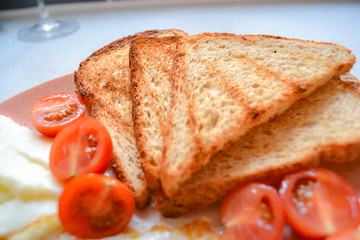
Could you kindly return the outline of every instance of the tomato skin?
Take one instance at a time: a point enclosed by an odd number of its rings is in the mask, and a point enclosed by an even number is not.
[[[323,238],[334,233],[350,228],[355,229],[360,223],[360,207],[357,194],[350,184],[345,180],[333,172],[325,169],[316,168],[314,169],[307,169],[286,175],[282,181],[280,189],[280,196],[284,199],[285,211],[288,221],[292,228],[300,235],[310,238]]]
[[[339,232],[335,234],[331,235],[324,240],[360,240],[360,234],[359,230],[350,229],[352,230],[347,230]]]
[[[59,179],[64,180],[86,173],[103,173],[108,167],[111,161],[113,152],[112,143],[110,136],[105,127],[98,122],[94,117],[83,117],[78,119],[62,129],[54,139],[50,152],[50,169],[54,176]]]
[[[262,239],[273,240],[277,240],[281,238],[285,224],[285,220],[283,203],[275,188],[264,184],[256,183],[249,183],[247,184],[241,184],[234,188],[225,198],[222,204],[221,211],[221,217],[225,227],[225,234],[228,239],[260,240]]]
[[[56,94],[52,94],[39,99],[34,102],[31,108],[32,116],[32,122],[35,128],[41,133],[46,136],[53,137],[65,126],[77,119],[84,116],[85,112],[85,102],[77,95],[69,93],[60,93]]]
[[[102,238],[112,236],[122,232],[130,222],[135,210],[135,201],[133,196],[129,189],[121,182],[117,179],[99,174],[90,173],[76,177],[67,183],[62,194],[59,199],[59,218],[65,230],[71,234],[80,238]]]

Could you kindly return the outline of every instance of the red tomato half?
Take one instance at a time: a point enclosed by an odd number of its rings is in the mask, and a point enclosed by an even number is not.
[[[110,163],[112,158],[112,151],[113,151],[111,138],[105,127],[98,122],[95,118],[89,117],[82,117],[62,129],[54,139],[50,153],[50,168],[54,176],[57,178],[65,180],[78,175],[88,173],[102,173],[106,170]]]
[[[35,128],[41,133],[45,135],[50,137],[54,137],[62,128],[80,117],[84,116],[85,112],[85,104],[83,100],[78,96],[74,94],[66,93],[60,93],[58,94],[54,94],[41,98],[34,102],[31,108],[32,116],[32,122]]]
[[[357,193],[345,180],[333,172],[323,169],[308,169],[286,175],[281,183],[280,194],[284,200],[286,215],[290,224],[294,230],[305,237],[316,238],[321,238],[345,229],[351,228],[355,229],[360,224],[360,208]]]
[[[86,174],[75,178],[67,183],[62,194],[59,199],[59,218],[65,230],[70,233],[80,238],[102,238],[118,234],[124,230],[130,221],[135,210],[135,203],[133,195],[125,185],[117,179],[98,174]]]
[[[246,240],[261,240],[265,239],[270,240],[278,240],[282,235],[285,223],[284,213],[282,200],[275,189],[272,187],[267,185],[256,183],[250,183],[237,186],[227,195],[222,204],[221,213],[222,221],[225,225],[225,234],[229,239]]]

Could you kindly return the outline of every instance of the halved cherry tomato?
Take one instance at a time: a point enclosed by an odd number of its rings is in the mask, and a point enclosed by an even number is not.
[[[221,213],[222,221],[225,225],[225,234],[229,239],[260,240],[264,239],[271,240],[278,240],[282,235],[285,223],[285,218],[282,200],[278,194],[275,188],[264,184],[254,183],[250,183],[248,184],[243,184],[236,187],[227,195],[222,204]]]
[[[356,230],[352,229],[350,230],[342,231],[335,234],[331,235],[324,240],[360,240],[360,234],[359,230]]]
[[[288,220],[293,229],[300,234],[306,237],[315,238],[321,238],[345,229],[351,228],[355,229],[360,223],[360,208],[357,193],[345,180],[333,172],[325,169],[306,169],[285,176],[281,183],[280,194],[284,200],[285,208],[285,212]]]
[[[50,169],[55,177],[64,180],[74,177],[81,174],[90,173],[103,173],[108,167],[112,158],[112,142],[110,136],[105,127],[98,122],[95,118],[89,117],[82,117],[62,129],[54,139],[50,153]]]
[[[102,238],[118,234],[124,230],[130,221],[135,210],[135,203],[134,198],[131,192],[123,183],[116,179],[99,174],[87,174],[77,177],[68,182],[65,187],[62,194],[59,199],[59,218],[65,230],[74,235],[80,238]]]
[[[41,133],[45,135],[50,137],[54,137],[62,128],[80,117],[84,116],[85,112],[85,104],[83,100],[78,96],[74,94],[66,93],[60,93],[58,94],[54,94],[43,97],[34,102],[31,108],[32,116],[32,122],[35,128]]]

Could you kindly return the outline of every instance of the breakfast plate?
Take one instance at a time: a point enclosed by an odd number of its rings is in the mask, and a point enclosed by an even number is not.
[[[59,93],[75,93],[74,76],[73,74],[68,74],[36,86],[18,94],[0,103],[0,115],[4,115],[11,118],[15,122],[32,130],[36,131],[31,122],[31,106],[33,102],[40,98],[50,94]],[[160,213],[156,211],[153,204],[149,204],[147,208],[136,211],[130,224],[130,226],[140,232],[148,231],[155,225],[168,227],[170,229],[179,227],[191,222],[195,219],[200,218],[204,218],[211,219],[211,225],[217,232],[221,232],[220,211],[220,205],[216,204],[203,211],[197,212],[188,216],[174,219],[168,218],[164,218]],[[104,174],[114,176],[114,173],[110,169]],[[90,113],[86,112],[86,116]]]
[[[0,115],[4,115],[9,117],[19,124],[27,127],[30,129],[35,130],[31,122],[31,113],[30,109],[33,102],[39,98],[50,94],[64,92],[73,93],[76,91],[73,79],[73,74],[68,74],[36,86],[16,95],[0,103]],[[137,210],[129,226],[141,232],[149,231],[153,226],[158,225],[164,226],[170,228],[170,229],[179,227],[191,222],[195,219],[201,218],[205,218],[209,219],[212,227],[215,231],[219,233],[223,230],[220,218],[220,203],[214,204],[204,210],[200,211],[178,218],[164,218],[159,212],[155,210],[154,204],[150,203],[145,209]],[[340,164],[334,163],[322,163],[321,166],[327,168],[336,172],[350,182],[355,189],[360,193],[360,168],[359,161],[351,163],[344,163]],[[284,240],[297,239],[302,239],[302,238],[292,235],[288,227],[285,232]],[[110,168],[105,174],[114,176]]]

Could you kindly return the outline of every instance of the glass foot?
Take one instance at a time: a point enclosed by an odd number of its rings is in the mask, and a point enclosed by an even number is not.
[[[18,35],[19,39],[26,41],[38,41],[51,39],[58,38],[68,35],[74,32],[78,29],[78,25],[76,22],[67,20],[57,20],[50,18],[46,18],[48,19],[43,19],[39,21],[39,22],[32,26],[25,27],[20,30]]]

